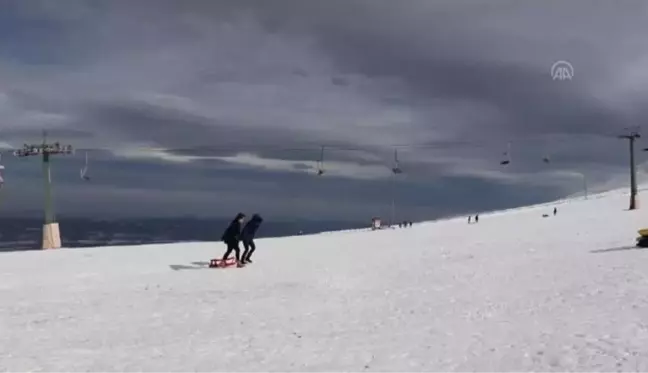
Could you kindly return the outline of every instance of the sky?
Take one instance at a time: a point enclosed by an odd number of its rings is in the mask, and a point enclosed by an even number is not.
[[[582,193],[585,178],[590,192],[628,185],[628,142],[615,137],[646,121],[648,91],[648,4],[644,1],[394,0],[221,0],[56,0],[0,0],[0,144],[5,183],[0,193],[0,216],[42,215],[43,179],[39,160],[14,158],[12,150],[40,140],[44,129],[51,140],[75,146],[75,155],[57,156],[51,165],[57,213],[93,217],[205,216],[228,217],[240,211],[284,219],[368,221],[374,216],[391,217],[416,220],[517,206]],[[553,79],[552,64],[566,60],[573,68],[572,79]],[[638,152],[640,182],[646,180],[647,153]],[[88,153],[90,182],[78,177]],[[315,175],[323,147],[325,175]],[[403,174],[391,173],[396,153]],[[511,164],[500,165],[509,147]],[[639,151],[648,143],[640,138]]]

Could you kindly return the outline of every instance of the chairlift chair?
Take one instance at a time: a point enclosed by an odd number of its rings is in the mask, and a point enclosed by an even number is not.
[[[5,169],[4,164],[3,166],[1,162],[2,160],[2,154],[0,154],[0,190],[1,190],[4,184],[4,180],[2,175],[2,171]]]
[[[503,153],[506,158],[500,162],[500,165],[507,165],[511,163],[511,146],[510,141],[507,146],[507,151]]]
[[[85,164],[83,168],[81,168],[80,173],[81,180],[90,181],[90,177],[87,175],[88,169],[88,154],[86,150],[85,157]]]
[[[322,146],[321,149],[320,159],[318,160],[317,165],[317,175],[319,176],[323,175],[325,171],[324,168],[324,146]]]
[[[398,159],[397,150],[395,150],[394,153],[394,165],[392,169],[392,172],[395,174],[401,174],[403,171],[400,167]]]

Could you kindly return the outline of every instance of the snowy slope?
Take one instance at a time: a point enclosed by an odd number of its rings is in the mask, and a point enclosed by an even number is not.
[[[648,251],[631,248],[637,228],[648,227],[648,210],[627,212],[627,196],[616,192],[560,205],[557,217],[541,218],[554,206],[539,206],[483,216],[479,224],[467,225],[465,218],[416,225],[412,228],[372,232],[354,232],[260,240],[254,264],[242,269],[210,269],[198,264],[224,252],[221,242],[10,253],[0,254],[0,370],[23,371],[313,371],[407,371],[648,370]]]

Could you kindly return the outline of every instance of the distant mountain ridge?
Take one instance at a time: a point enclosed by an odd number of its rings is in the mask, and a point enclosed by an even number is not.
[[[85,247],[115,245],[129,245],[197,241],[218,241],[230,220],[219,218],[212,219],[184,217],[178,218],[148,218],[113,220],[96,220],[81,218],[62,218],[58,219],[61,229],[62,243],[64,247],[78,248]],[[0,251],[40,250],[43,219],[39,218],[0,218]],[[335,221],[274,221],[266,219],[258,232],[258,237],[275,237],[318,233],[328,231],[369,227],[369,223],[354,223]]]

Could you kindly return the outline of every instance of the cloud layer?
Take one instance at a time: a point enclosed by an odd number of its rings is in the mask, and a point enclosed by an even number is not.
[[[613,137],[643,122],[648,78],[643,67],[648,60],[648,6],[643,2],[548,1],[529,3],[510,1],[423,1],[359,0],[315,2],[291,1],[73,1],[61,0],[54,6],[48,1],[0,1],[0,143],[13,148],[37,140],[45,127],[58,139],[90,151],[94,171],[106,175],[90,187],[74,179],[81,156],[57,165],[63,178],[57,197],[66,208],[81,214],[90,199],[121,213],[172,213],[182,207],[186,213],[208,213],[204,201],[223,208],[228,216],[239,206],[257,206],[283,216],[365,216],[384,213],[394,193],[408,214],[420,218],[536,201],[576,192],[581,187],[573,173],[587,173],[593,185],[622,180],[627,168],[627,144]],[[7,195],[1,212],[38,209],[39,188],[23,188],[24,182],[39,185],[37,167],[13,160],[6,167]],[[572,80],[553,80],[549,69],[556,60],[568,60],[576,70]],[[322,145],[326,145],[324,180],[313,177]],[[393,180],[394,149],[407,175]],[[510,142],[512,161],[506,168],[499,164]],[[131,177],[123,175],[125,164],[138,170]],[[134,199],[143,207],[128,212]]]

